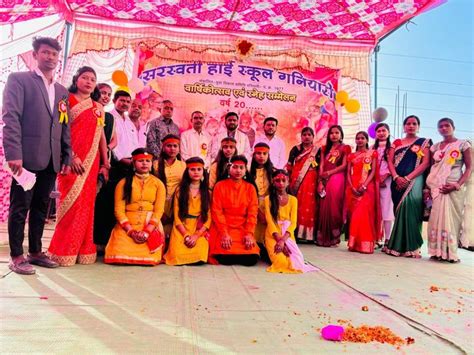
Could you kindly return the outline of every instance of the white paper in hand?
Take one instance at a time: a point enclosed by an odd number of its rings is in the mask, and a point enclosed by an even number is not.
[[[16,175],[13,175],[13,174],[7,162],[5,160],[4,164],[4,168],[18,183],[25,191],[32,189],[36,181],[36,175],[33,173],[23,168],[20,176]]]

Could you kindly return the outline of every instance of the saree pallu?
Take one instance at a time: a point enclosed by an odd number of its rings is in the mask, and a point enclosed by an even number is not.
[[[103,114],[102,106],[89,98],[79,103],[74,96],[70,95],[69,100],[71,108],[71,140],[72,150],[82,161],[85,171],[82,175],[77,175],[71,172],[66,175],[58,175],[58,188],[61,193],[55,231],[48,251],[52,258],[62,266],[71,266],[77,262],[81,264],[90,264],[96,261],[96,249],[93,240],[94,207],[99,166],[99,143],[103,128],[98,123],[98,116]]]
[[[462,168],[464,163],[463,152],[470,147],[469,143],[463,140],[459,140],[449,144],[442,150],[440,148],[440,143],[435,144],[431,149],[434,161],[427,179],[427,184],[430,189],[433,203],[428,225],[428,251],[431,256],[435,256],[444,260],[455,261],[459,260],[457,253],[458,245],[468,246],[468,241],[464,240],[461,231],[463,219],[463,212],[465,200],[465,194],[464,189],[447,194],[443,194],[438,190],[445,184],[458,182],[463,173]]]
[[[297,225],[295,233],[295,237],[297,241],[314,241],[314,231],[317,212],[316,192],[317,174],[317,168],[316,155],[319,147],[313,146],[301,152],[295,159],[290,176],[290,185],[289,190],[291,194],[297,198],[298,202]]]
[[[360,196],[354,195],[349,185],[346,189],[346,200],[348,219],[348,232],[349,236],[348,245],[348,250],[363,253],[374,253],[375,243],[379,238],[381,231],[381,216],[379,202],[378,176],[374,176],[372,180],[367,186],[367,190]],[[377,151],[369,151],[362,153],[357,152],[350,155],[348,159],[351,163],[351,180],[353,188],[359,188],[367,179],[373,169],[378,169],[377,166],[372,166],[372,159],[377,157]]]
[[[327,247],[338,245],[340,242],[340,236],[342,232],[345,221],[344,210],[345,180],[345,171],[330,176],[325,186],[326,196],[319,200],[319,218],[316,245]],[[350,154],[350,147],[345,145],[341,144],[324,158],[324,167],[326,171],[334,169],[342,164],[344,155]]]
[[[390,239],[384,251],[388,254],[396,256],[418,257],[419,253],[418,249],[422,246],[423,240],[421,235],[423,218],[423,199],[422,197],[425,178],[423,173],[414,179],[405,190],[397,190],[395,181],[391,183],[392,198],[394,205],[395,220]],[[430,146],[431,141],[424,138],[418,138],[414,143],[406,145],[401,145],[401,140],[396,140],[393,145],[395,150],[394,164],[396,172],[399,176],[403,177],[409,174],[419,166],[423,157],[422,150]]]

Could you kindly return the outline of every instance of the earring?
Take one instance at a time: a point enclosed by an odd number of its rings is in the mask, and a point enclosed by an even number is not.
[[[204,176],[202,176],[200,180],[202,183],[204,180]]]

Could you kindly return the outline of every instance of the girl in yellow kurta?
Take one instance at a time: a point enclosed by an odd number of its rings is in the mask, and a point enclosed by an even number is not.
[[[162,148],[159,159],[154,164],[155,175],[162,181],[166,188],[166,197],[164,213],[162,218],[162,222],[164,227],[166,236],[168,237],[172,228],[173,218],[173,214],[172,205],[174,194],[181,181],[184,172],[186,168],[186,163],[182,161],[179,154],[180,146],[180,141],[179,137],[168,133],[162,140]]]
[[[265,246],[272,264],[267,270],[268,272],[285,273],[299,273],[311,271],[315,271],[317,268],[305,264],[302,253],[297,246],[295,240],[294,233],[297,223],[297,198],[288,194],[287,190],[289,182],[288,173],[284,170],[275,170],[272,175],[272,184],[269,195],[264,199],[265,211],[267,226],[265,232]]]
[[[164,241],[163,229],[160,221],[163,213],[166,193],[163,183],[158,179],[150,174],[152,163],[152,156],[145,148],[138,148],[132,154],[135,173],[121,180],[118,184],[115,191],[115,214],[118,222],[112,232],[105,250],[104,262],[114,264],[158,265],[162,257],[162,249]]]
[[[207,262],[209,249],[208,236],[208,230],[211,224],[210,211],[210,197],[207,174],[204,169],[204,162],[201,158],[193,157],[186,161],[187,166],[180,185],[175,194],[174,201],[174,221],[170,239],[169,248],[164,258],[167,265],[176,265],[191,264],[203,262]]]
[[[264,200],[267,195],[268,197],[271,177],[273,170],[273,165],[269,157],[270,147],[265,143],[262,142],[255,145],[251,164],[250,173],[255,182],[257,189],[259,205],[259,209],[257,219],[257,225],[255,229],[254,237],[263,251],[265,230],[267,222],[265,216]],[[261,254],[261,257],[265,259],[265,255]]]
[[[209,188],[212,190],[217,182],[227,178],[229,174],[228,167],[230,160],[233,156],[237,155],[236,140],[230,137],[227,137],[221,140],[221,148],[219,151],[215,160],[211,165],[209,175]]]

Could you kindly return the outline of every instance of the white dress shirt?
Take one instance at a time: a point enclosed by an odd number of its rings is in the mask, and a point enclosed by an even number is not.
[[[48,96],[51,112],[55,113],[54,112],[55,108],[52,106],[54,106],[55,96],[55,83],[54,78],[51,83],[50,85],[49,81],[44,75],[39,68],[35,68],[35,73],[39,75],[42,79],[46,89]]]
[[[249,140],[246,134],[242,132],[237,129],[233,134],[234,134],[233,138],[236,140],[237,144],[236,145],[238,155],[243,155],[247,158],[249,165],[252,157],[252,153],[250,145]],[[221,140],[229,136],[227,129],[219,130],[214,137],[211,142],[211,160],[214,161],[218,153],[221,146]]]
[[[278,169],[283,169],[287,163],[286,150],[286,146],[283,140],[275,135],[272,139],[268,139],[266,135],[258,135],[255,140],[255,144],[262,142],[268,144],[270,148],[270,158],[272,162],[274,167]]]
[[[110,113],[114,116],[115,122],[115,127],[117,138],[117,146],[112,150],[117,160],[121,161],[119,160],[126,158],[131,158],[131,153],[136,149],[140,147],[145,147],[146,145],[145,124],[141,125],[138,132],[134,124],[127,115],[121,116],[114,108]]]
[[[180,152],[182,157],[184,161],[192,157],[199,157],[204,160],[206,169],[210,167],[210,146],[211,138],[209,134],[204,131],[198,132],[193,128],[181,133],[181,141]]]

